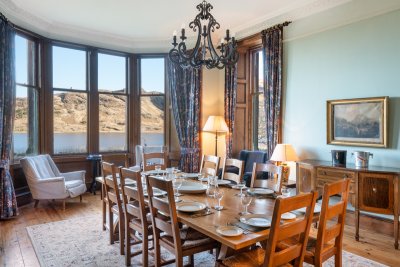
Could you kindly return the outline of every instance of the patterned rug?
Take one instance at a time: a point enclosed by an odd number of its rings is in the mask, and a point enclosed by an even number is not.
[[[44,267],[76,266],[76,267],[125,266],[124,256],[119,255],[119,244],[110,245],[107,232],[101,230],[100,218],[100,214],[97,216],[91,216],[83,218],[67,220],[31,226],[26,228],[41,266]],[[343,251],[343,266],[362,267],[386,266],[367,259],[345,251]],[[203,252],[195,255],[195,266],[205,267],[214,266],[215,257],[207,252]],[[141,254],[132,259],[132,266],[141,266]],[[333,258],[332,258],[325,263],[323,267],[334,266]],[[171,258],[174,256],[163,250],[163,258]],[[150,255],[149,260],[151,265],[152,258]],[[307,263],[303,266],[309,266]]]

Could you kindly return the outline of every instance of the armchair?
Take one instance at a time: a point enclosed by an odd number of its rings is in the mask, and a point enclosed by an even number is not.
[[[47,155],[41,155],[29,157],[26,157],[20,160],[21,165],[27,180],[33,199],[35,199],[35,207],[37,207],[39,200],[58,199],[63,199],[63,207],[65,210],[65,199],[80,196],[80,201],[82,201],[82,194],[86,192],[85,175],[85,171],[77,171],[65,173],[61,173],[50,156],[46,154]]]

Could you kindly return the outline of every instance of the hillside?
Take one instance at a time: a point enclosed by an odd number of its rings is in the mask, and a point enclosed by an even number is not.
[[[75,93],[59,93],[54,96],[54,131],[58,133],[70,133],[85,132],[87,123],[87,102],[85,94]],[[118,96],[100,94],[99,101],[99,110],[100,132],[120,132],[125,131],[125,123],[126,97]],[[142,123],[142,132],[153,133],[162,132],[163,128],[163,97],[152,96],[150,97],[142,97],[141,107],[142,111],[141,117]],[[16,98],[16,109],[15,132],[26,132],[27,114],[27,98]]]

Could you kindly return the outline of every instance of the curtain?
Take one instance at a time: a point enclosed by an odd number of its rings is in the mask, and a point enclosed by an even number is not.
[[[173,115],[180,145],[181,155],[179,166],[182,171],[191,173],[195,173],[199,171],[200,153],[200,108],[201,86],[201,69],[196,69],[189,67],[184,69],[170,61],[168,63],[168,78]]]
[[[267,153],[268,159],[270,158],[276,145],[281,142],[282,114],[281,108],[282,98],[282,67],[283,45],[282,38],[283,40],[283,30],[284,24],[281,24],[263,31],[262,36],[264,63],[264,105],[266,120]]]
[[[235,66],[225,68],[225,74],[224,107],[224,115],[225,121],[229,129],[229,133],[227,133],[226,138],[226,157],[231,159],[232,155],[232,137],[234,129],[235,109],[236,105],[237,85],[237,64],[233,65]]]
[[[0,219],[6,219],[18,215],[17,203],[12,178],[9,170],[10,164],[10,158],[12,143],[13,122],[15,109],[15,95],[16,91],[15,84],[15,46],[14,41],[15,31],[6,19],[0,18]]]

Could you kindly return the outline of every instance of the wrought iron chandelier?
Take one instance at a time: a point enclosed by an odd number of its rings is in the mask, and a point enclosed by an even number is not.
[[[211,33],[220,28],[220,24],[215,19],[210,12],[213,7],[210,3],[204,1],[196,7],[199,11],[194,20],[190,22],[189,27],[195,32],[197,32],[197,40],[194,49],[187,49],[185,41],[186,40],[184,23],[182,26],[180,39],[182,39],[178,45],[177,40],[177,32],[173,31],[173,47],[169,52],[169,57],[171,61],[178,64],[184,68],[190,67],[199,68],[204,65],[209,69],[215,68],[222,69],[226,66],[232,66],[238,61],[239,55],[237,51],[237,43],[234,36],[230,36],[229,28],[227,29],[225,38],[222,38],[220,44],[216,47],[214,47],[211,35]]]

